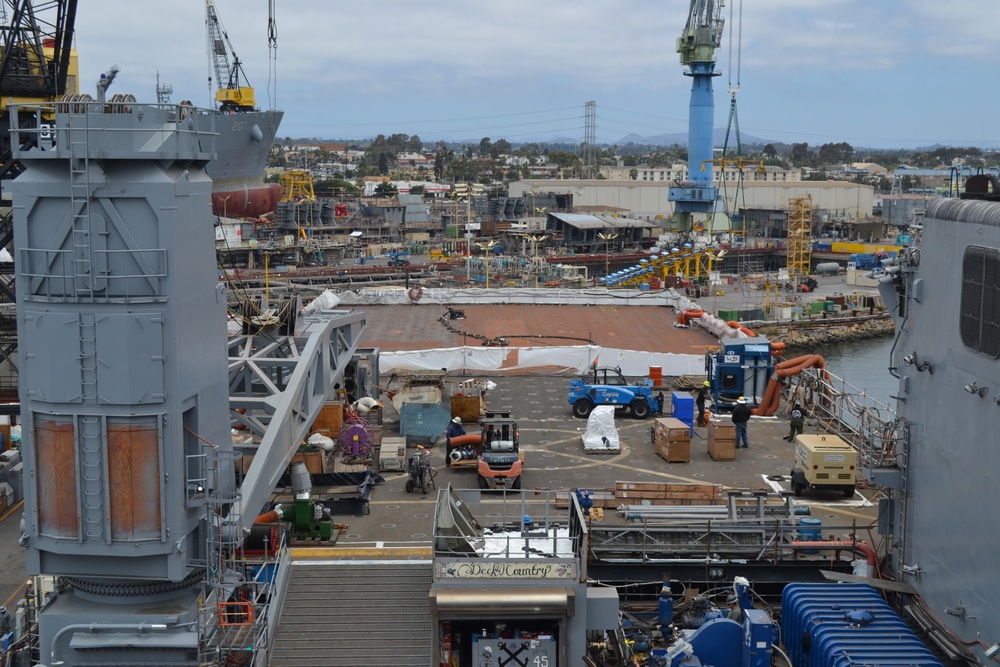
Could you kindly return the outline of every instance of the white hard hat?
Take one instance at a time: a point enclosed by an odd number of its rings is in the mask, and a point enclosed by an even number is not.
[[[455,416],[452,421],[457,424],[461,424],[462,422],[462,418]]]
[[[737,399],[737,403],[740,404],[745,404],[746,402],[745,398],[742,396],[741,396]]]

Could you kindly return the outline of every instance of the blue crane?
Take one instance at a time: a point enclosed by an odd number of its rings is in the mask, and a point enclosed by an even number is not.
[[[692,0],[685,29],[676,42],[681,64],[689,68],[684,74],[693,78],[689,107],[688,153],[688,180],[669,189],[668,200],[675,203],[674,226],[679,231],[688,231],[692,228],[691,213],[712,213],[719,194],[713,179],[713,162],[714,103],[712,79],[720,74],[715,72],[716,52],[721,43],[724,22],[721,13],[724,0]]]

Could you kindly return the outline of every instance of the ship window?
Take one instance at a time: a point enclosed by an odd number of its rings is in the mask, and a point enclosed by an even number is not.
[[[969,247],[966,252],[963,261],[963,277],[960,307],[960,332],[962,341],[966,346],[993,358],[1000,357],[1000,252],[982,247]]]

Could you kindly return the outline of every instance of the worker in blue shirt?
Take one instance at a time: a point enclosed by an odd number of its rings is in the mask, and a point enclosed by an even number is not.
[[[466,435],[466,432],[462,424],[461,418],[456,416],[450,422],[445,432],[446,442],[445,463],[448,468],[451,464],[451,454],[452,450],[451,439],[457,437]]]

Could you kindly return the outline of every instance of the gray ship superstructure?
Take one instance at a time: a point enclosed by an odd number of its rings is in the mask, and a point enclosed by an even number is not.
[[[890,365],[899,378],[896,441],[889,461],[896,465],[874,470],[872,478],[890,486],[892,500],[882,508],[881,523],[892,536],[891,567],[897,578],[919,591],[914,616],[923,623],[933,614],[968,648],[957,649],[985,663],[1000,641],[1000,577],[994,560],[1000,541],[1000,521],[992,495],[1000,485],[1000,452],[996,446],[1000,426],[1000,184],[994,176],[971,177],[961,199],[939,199],[928,206],[918,247],[910,248],[882,279],[880,290],[893,311],[898,332]]]
[[[281,198],[281,186],[276,183],[264,183],[264,174],[268,157],[284,112],[276,110],[261,111],[215,111],[215,159],[207,163],[206,172],[213,181],[212,198],[213,212],[217,215],[232,217],[255,217],[275,210]]]
[[[299,308],[287,307],[280,331],[251,327],[245,336],[227,337],[225,288],[217,280],[209,199],[213,188],[205,167],[213,156],[216,113],[179,105],[116,105],[82,102],[54,105],[54,145],[51,149],[24,148],[15,156],[28,167],[13,185],[24,488],[24,544],[29,574],[59,578],[37,616],[37,663],[198,665],[231,664],[226,646],[244,657],[260,648],[267,615],[249,610],[260,593],[243,589],[253,581],[235,557],[265,500],[352,358],[364,325],[361,314],[325,311],[296,319]],[[269,429],[238,488],[229,422],[235,410],[251,427]]]

